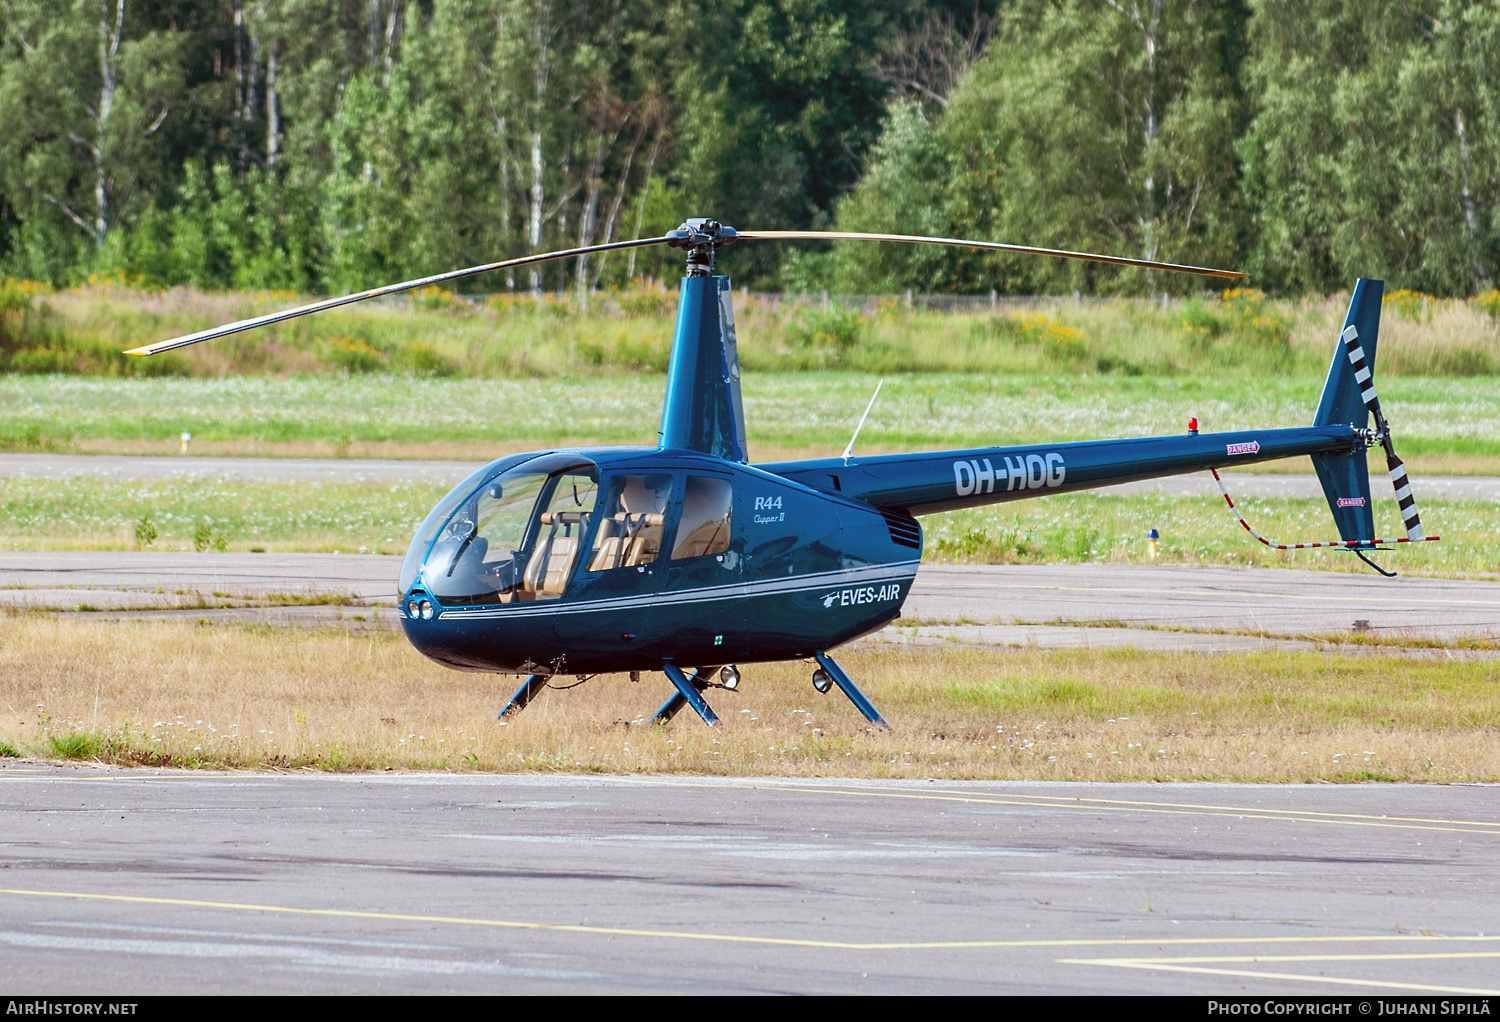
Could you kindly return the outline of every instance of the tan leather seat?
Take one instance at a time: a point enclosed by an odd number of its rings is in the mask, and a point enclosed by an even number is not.
[[[553,597],[563,595],[578,547],[577,531],[581,531],[586,516],[576,512],[546,512],[541,517],[541,525],[550,526],[548,534],[539,540],[523,574],[522,589],[541,596]]]
[[[642,565],[654,561],[659,554],[661,537],[665,520],[665,514],[621,512],[600,523],[600,533],[596,540],[595,550],[588,571],[601,571],[621,567]]]

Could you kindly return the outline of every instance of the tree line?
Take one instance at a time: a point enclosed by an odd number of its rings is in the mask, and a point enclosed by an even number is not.
[[[333,292],[510,256],[660,233],[691,215],[714,215],[743,228],[815,227],[966,236],[1250,269],[1256,286],[1282,294],[1329,293],[1361,274],[1444,295],[1489,289],[1500,257],[1500,155],[1496,143],[1500,10],[1469,0],[392,0],[2,0],[0,13],[0,271],[66,285],[99,274],[161,285]],[[735,276],[755,287],[856,291],[1152,292],[1197,284],[1089,265],[883,246],[790,250],[751,245],[733,253]],[[584,290],[677,271],[675,254],[647,250],[559,263],[468,284],[481,290]]]

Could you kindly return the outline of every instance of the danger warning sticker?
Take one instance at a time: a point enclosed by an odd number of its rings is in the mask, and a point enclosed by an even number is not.
[[[1249,442],[1230,444],[1226,445],[1226,451],[1227,455],[1253,454],[1258,452],[1260,448],[1258,441],[1251,441]]]
[[[1340,497],[1336,502],[1338,507],[1363,507],[1366,503],[1365,498],[1361,497],[1347,498],[1349,497]]]

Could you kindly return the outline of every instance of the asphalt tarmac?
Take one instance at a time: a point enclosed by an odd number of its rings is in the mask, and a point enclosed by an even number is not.
[[[160,773],[0,763],[0,987],[13,994],[279,993],[1128,993],[1391,995],[1500,991],[1495,905],[1500,903],[1500,788],[1489,786],[1263,786],[733,780],[690,778]]]

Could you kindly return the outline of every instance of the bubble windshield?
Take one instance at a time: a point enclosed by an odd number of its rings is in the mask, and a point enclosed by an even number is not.
[[[473,476],[433,512],[448,510],[422,552],[420,572],[412,573],[443,606],[503,604],[560,598],[565,593],[583,531],[587,528],[597,499],[599,472],[592,462],[574,455],[545,455],[488,475],[472,486]],[[425,522],[411,548],[415,552],[429,524]]]

